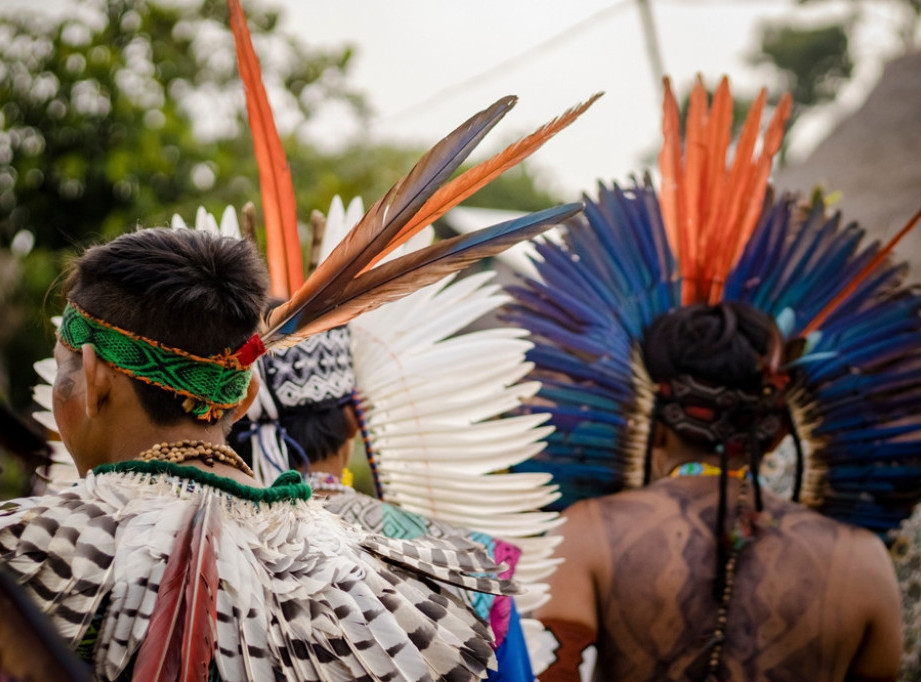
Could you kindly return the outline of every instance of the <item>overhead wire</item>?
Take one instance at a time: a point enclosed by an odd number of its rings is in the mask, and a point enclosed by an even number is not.
[[[615,2],[573,24],[554,35],[499,63],[481,72],[439,90],[427,97],[396,112],[376,119],[377,124],[391,120],[404,120],[413,116],[437,103],[442,103],[445,98],[479,84],[495,76],[499,73],[531,60],[535,54],[542,53],[570,41],[584,31],[595,27],[600,20],[605,19],[630,6],[632,0],[616,0]]]

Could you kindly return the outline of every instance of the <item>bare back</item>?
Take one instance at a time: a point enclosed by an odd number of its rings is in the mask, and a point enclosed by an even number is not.
[[[729,611],[721,680],[807,680],[822,681],[895,679],[901,645],[898,598],[894,575],[881,542],[868,532],[832,521],[800,506],[765,495],[769,521],[739,556]],[[716,478],[666,479],[646,488],[575,505],[564,531],[563,553],[572,570],[579,556],[590,568],[596,610],[599,656],[597,680],[703,680],[708,656],[707,642],[715,627],[718,607],[712,593],[715,571],[714,523],[718,498]],[[554,600],[566,597],[564,584],[579,585],[578,580],[567,580],[565,569],[553,580]],[[734,519],[733,503],[740,482],[731,480],[729,525]]]

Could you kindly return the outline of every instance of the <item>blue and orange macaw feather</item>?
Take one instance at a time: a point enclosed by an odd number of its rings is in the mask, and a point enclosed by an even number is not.
[[[808,420],[809,467],[826,469],[821,490],[811,489],[811,503],[825,514],[879,531],[894,527],[921,497],[917,476],[921,468],[921,418],[912,410],[921,396],[921,297],[904,284],[905,267],[879,258],[881,246],[865,243],[865,231],[835,215],[828,218],[820,201],[804,207],[787,195],[775,201],[768,191],[756,224],[724,286],[723,299],[746,301],[779,320],[788,341],[801,337],[814,317],[835,301],[818,334],[809,336],[806,353],[793,363],[795,412]],[[648,183],[627,188],[601,186],[597,200],[587,199],[584,215],[569,221],[561,244],[539,244],[535,264],[541,280],[529,280],[509,289],[515,301],[504,318],[531,331],[536,343],[528,358],[536,365],[532,376],[544,382],[533,408],[550,412],[555,429],[544,452],[527,465],[528,470],[552,471],[564,495],[557,504],[561,509],[579,499],[609,493],[636,482],[645,432],[636,426],[649,418],[649,388],[636,348],[651,319],[681,304],[681,277],[667,241],[654,191]],[[843,290],[862,273],[863,278],[842,297]]]

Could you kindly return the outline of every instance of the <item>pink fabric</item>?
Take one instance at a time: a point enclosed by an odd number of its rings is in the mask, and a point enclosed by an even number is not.
[[[512,604],[512,596],[496,596],[490,612],[490,624],[495,637],[495,647],[500,646],[507,635]],[[498,576],[504,579],[512,578],[522,550],[511,544],[495,539],[494,559],[497,563],[506,562],[509,568]]]

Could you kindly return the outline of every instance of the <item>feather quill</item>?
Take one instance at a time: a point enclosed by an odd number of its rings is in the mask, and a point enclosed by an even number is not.
[[[258,167],[265,225],[267,258],[270,266],[272,296],[286,298],[302,284],[304,276],[303,263],[297,231],[296,203],[291,174],[277,130],[262,80],[260,66],[239,0],[228,0],[231,26],[235,41],[241,79],[244,84],[247,108]]]
[[[158,589],[157,598],[146,637],[139,650],[133,679],[154,682],[180,682],[207,681],[209,666],[214,654],[217,619],[217,600],[218,580],[215,547],[220,529],[210,496],[206,496],[201,505],[191,515],[188,523],[177,537]]]
[[[354,279],[342,292],[330,310],[318,311],[316,318],[300,327],[298,332],[286,338],[283,347],[295,344],[309,336],[343,324],[357,316],[390,301],[396,300],[463,268],[476,261],[496,254],[520,241],[532,238],[579,212],[583,206],[578,203],[571,203],[535,213],[468,234],[445,240],[380,265]]]

